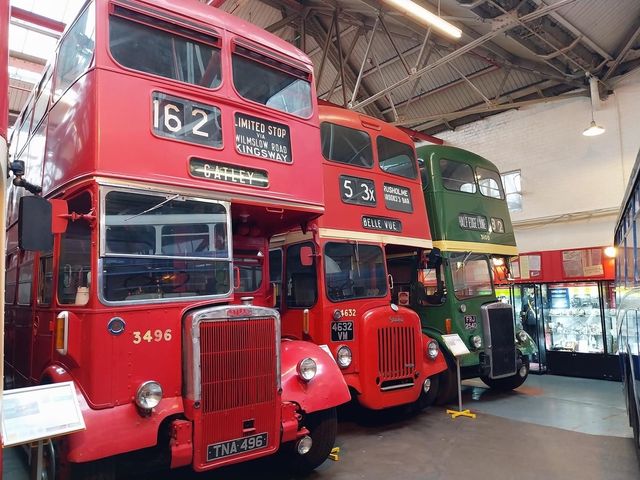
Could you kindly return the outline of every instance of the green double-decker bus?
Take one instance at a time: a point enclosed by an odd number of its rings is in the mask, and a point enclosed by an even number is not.
[[[449,369],[441,374],[438,403],[445,403],[456,397],[457,385],[455,360],[448,350],[443,340],[443,334],[458,334],[471,353],[460,358],[462,379],[480,377],[489,387],[501,390],[509,390],[519,387],[529,375],[529,361],[536,348],[530,337],[515,320],[511,305],[498,301],[494,287],[495,275],[508,279],[508,258],[517,254],[515,239],[500,175],[494,164],[479,156],[459,148],[440,146],[423,146],[416,149],[421,164],[424,195],[428,213],[428,221],[434,248],[430,251],[416,251],[413,256],[401,255],[394,257],[391,271],[398,303],[408,304],[420,314],[424,332],[439,341],[441,349],[445,352]]]

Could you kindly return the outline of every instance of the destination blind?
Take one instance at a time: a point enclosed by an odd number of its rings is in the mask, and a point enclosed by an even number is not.
[[[292,163],[289,126],[277,123],[240,113],[235,113],[235,135],[236,149],[239,153],[265,159],[288,164]]]

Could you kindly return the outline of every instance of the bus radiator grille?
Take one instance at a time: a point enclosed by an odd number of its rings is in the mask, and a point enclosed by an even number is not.
[[[395,326],[379,328],[377,334],[378,358],[378,375],[380,379],[380,385],[382,390],[388,390],[413,386],[414,373],[416,370],[416,359],[415,330],[410,327]]]
[[[510,308],[488,309],[491,343],[491,365],[493,377],[498,377],[510,374],[515,374],[516,360],[516,354],[514,324],[512,313]]]

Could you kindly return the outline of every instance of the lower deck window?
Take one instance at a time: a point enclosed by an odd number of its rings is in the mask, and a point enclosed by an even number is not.
[[[337,301],[352,299],[384,296],[387,292],[387,280],[382,249],[378,246],[331,242],[325,246],[324,262],[327,294],[330,300]]]
[[[105,300],[113,302],[150,300],[218,295],[228,294],[231,289],[231,263],[228,236],[230,218],[226,206],[217,202],[187,198],[177,195],[139,193],[113,190],[105,194],[102,270],[102,294]]]

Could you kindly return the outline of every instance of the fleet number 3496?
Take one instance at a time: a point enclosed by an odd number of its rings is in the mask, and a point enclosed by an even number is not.
[[[166,341],[171,341],[172,337],[172,330],[168,329],[164,330],[165,331],[158,329],[154,330],[148,330],[143,333],[140,331],[133,331],[133,344],[139,344],[145,341],[149,343],[153,341],[157,342]]]

